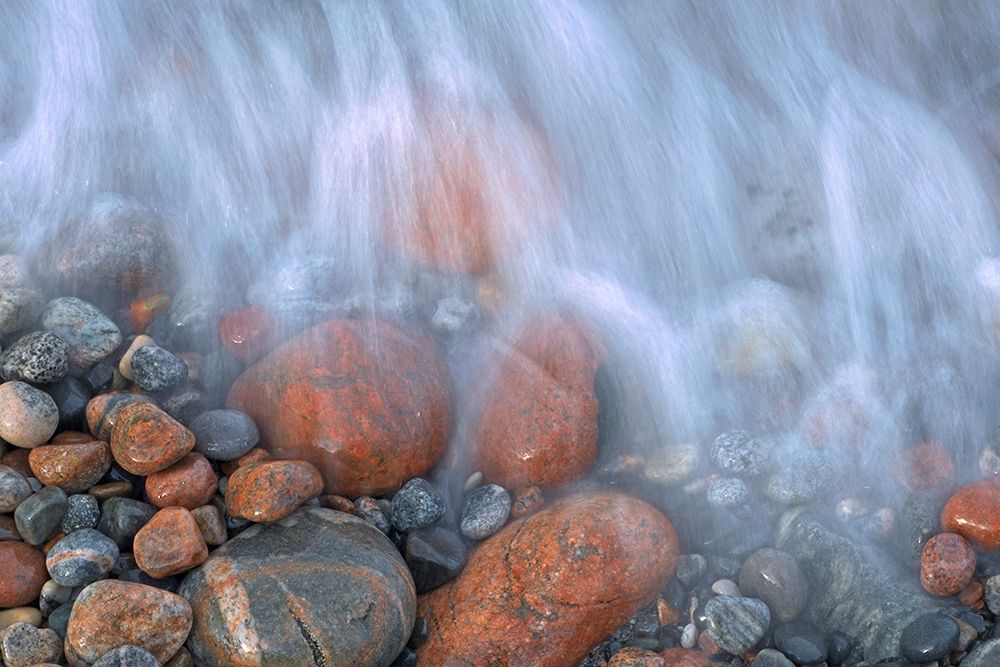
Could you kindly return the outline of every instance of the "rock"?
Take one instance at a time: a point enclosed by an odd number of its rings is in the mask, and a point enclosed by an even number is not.
[[[690,589],[700,582],[704,576],[707,570],[707,561],[704,556],[697,554],[685,554],[678,557],[675,575],[677,579],[685,588]]]
[[[83,667],[93,664],[106,653],[121,646],[130,645],[137,646],[151,652],[161,664],[176,653],[188,636],[192,622],[192,609],[185,599],[175,594],[145,585],[115,580],[102,580],[89,585],[79,595],[72,607],[64,647],[67,659],[71,667]]]
[[[512,498],[511,515],[516,518],[520,518],[528,515],[540,508],[544,503],[544,498],[541,490],[537,486],[521,487],[515,491]]]
[[[126,406],[132,403],[143,402],[150,403],[151,399],[145,395],[129,393],[112,392],[98,395],[91,399],[86,408],[86,417],[88,429],[95,439],[105,442],[110,442],[114,426],[119,422],[121,410]]]
[[[963,667],[993,667],[1000,663],[1000,639],[992,639],[978,645],[968,654],[964,658],[961,663]]]
[[[745,431],[739,430],[732,430],[719,435],[712,444],[711,451],[711,459],[720,469],[737,476],[757,476],[764,472],[765,466],[769,458],[768,453],[762,441]]]
[[[102,363],[98,363],[91,368],[83,377],[84,384],[92,395],[100,394],[110,389],[115,377],[114,370],[109,366]]]
[[[145,391],[154,392],[162,392],[170,389],[186,381],[188,376],[188,367],[182,360],[167,350],[153,344],[147,344],[134,351],[131,360],[131,371],[133,381]]]
[[[177,506],[192,510],[208,503],[213,497],[217,487],[218,478],[210,463],[203,455],[196,453],[189,453],[173,465],[163,470],[151,474],[146,478],[145,485],[146,495],[150,503],[160,508]]]
[[[16,255],[6,254],[0,256],[0,286],[5,287],[26,287],[33,283],[32,273],[29,264],[29,260],[22,256]]]
[[[323,508],[303,508],[276,523],[253,525],[215,551],[209,560],[186,576],[179,591],[193,604],[195,623],[187,645],[197,664],[239,666],[260,665],[266,648],[268,657],[279,655],[289,665],[321,664],[386,665],[403,649],[414,622],[415,594],[411,577],[394,546],[380,531],[357,517]]]
[[[71,369],[85,370],[109,356],[123,341],[118,327],[92,304],[73,297],[61,297],[48,302],[42,315],[43,328],[59,337],[66,343],[68,356]]]
[[[809,624],[798,622],[781,624],[774,631],[774,644],[785,655],[797,664],[806,666],[817,665],[824,662],[827,657],[827,647],[825,638],[818,630]]]
[[[46,566],[53,581],[60,585],[72,588],[89,584],[101,578],[110,571],[119,554],[119,550],[115,542],[93,528],[85,528],[70,533],[54,545],[48,552],[46,559]]]
[[[226,406],[244,411],[260,428],[264,445],[278,457],[305,460],[315,464],[324,476],[326,492],[349,496],[376,495],[391,491],[404,481],[427,472],[444,450],[451,426],[451,382],[442,356],[432,341],[419,332],[379,320],[339,320],[318,324],[279,347],[237,379],[230,392]]]
[[[85,409],[92,397],[85,384],[78,379],[71,376],[45,386],[45,391],[55,402],[59,415],[59,429],[79,430],[85,423]]]
[[[154,655],[142,648],[135,646],[122,646],[106,653],[95,663],[93,667],[160,667],[160,663]]]
[[[98,530],[115,541],[121,551],[133,551],[133,540],[136,534],[156,513],[156,508],[151,505],[130,498],[112,497],[104,502],[100,520],[98,524]]]
[[[918,493],[934,496],[945,496],[953,489],[955,482],[955,469],[954,460],[950,451],[939,443],[931,441],[908,447],[899,452],[893,460],[890,470],[894,479],[909,493]]]
[[[415,529],[429,526],[441,518],[445,512],[444,500],[440,492],[429,482],[422,478],[414,478],[407,482],[392,498],[390,518],[395,528],[404,533]]]
[[[417,593],[421,594],[432,590],[453,579],[460,573],[466,562],[466,548],[460,537],[454,532],[441,527],[434,526],[411,531],[406,537],[405,548],[405,557],[406,563],[413,577]]]
[[[718,478],[710,483],[706,491],[706,498],[709,504],[723,508],[738,508],[745,505],[749,496],[749,489],[745,482],[737,478]]]
[[[698,651],[694,651],[684,648],[670,648],[661,652],[660,656],[664,659],[666,667],[711,667],[711,663],[707,655]]]
[[[0,355],[0,372],[5,380],[16,380],[38,384],[47,384],[60,380],[67,374],[69,367],[67,345],[61,338],[49,332],[35,332],[23,336]]]
[[[729,653],[738,655],[751,650],[762,640],[770,624],[770,611],[763,601],[752,598],[727,596],[719,596],[709,599],[705,606],[707,621],[707,631],[712,640],[723,650]]]
[[[2,287],[0,291],[0,334],[8,334],[20,331],[31,326],[42,312],[43,302],[43,297],[41,293],[34,289],[23,287]]]
[[[15,510],[20,503],[32,494],[32,489],[25,476],[16,470],[6,465],[0,465],[0,513],[10,512]]]
[[[993,575],[986,580],[984,595],[985,602],[989,610],[995,615],[1000,615],[1000,575]]]
[[[808,599],[808,583],[795,557],[780,550],[765,548],[755,552],[746,559],[739,571],[739,588],[745,595],[763,600],[777,619],[787,621],[795,619],[803,610]]]
[[[795,667],[795,664],[779,651],[772,648],[765,648],[757,653],[749,667]]]
[[[118,362],[118,370],[121,376],[128,380],[132,380],[132,359],[136,351],[142,347],[149,345],[155,345],[154,339],[147,335],[137,335],[131,341],[128,347]]]
[[[24,622],[37,627],[41,626],[42,620],[41,613],[37,608],[31,607],[17,607],[0,611],[0,629],[2,629],[19,622]]]
[[[579,479],[594,463],[597,453],[597,414],[599,408],[594,385],[595,373],[602,359],[596,342],[580,323],[568,314],[536,315],[523,321],[509,342],[498,342],[497,376],[491,386],[473,437],[472,464],[489,481],[511,489],[526,486],[557,486]]]
[[[944,531],[958,534],[972,542],[987,549],[1000,549],[1000,514],[993,510],[1000,505],[1000,481],[988,479],[959,488],[947,501],[940,515],[941,525]]]
[[[227,539],[227,532],[224,518],[221,511],[215,505],[204,505],[204,506],[192,509],[191,512],[207,545],[212,546],[218,546],[224,543]]]
[[[114,459],[123,469],[135,475],[149,475],[167,468],[181,460],[193,448],[195,440],[194,435],[188,429],[151,403],[139,401],[126,404],[121,407],[111,435],[111,448]]]
[[[469,300],[454,296],[450,296],[437,301],[434,312],[430,319],[431,328],[438,333],[447,334],[453,334],[468,326],[468,324],[476,318],[477,310],[475,303]]]
[[[21,540],[19,533],[17,531],[15,522],[12,516],[0,514],[0,542],[12,540],[17,541]]]
[[[50,579],[42,587],[39,598],[39,608],[45,618],[47,617],[57,608],[68,601],[73,592],[71,588],[59,585],[54,581]]]
[[[489,664],[492,660],[512,664],[574,664],[654,596],[672,578],[677,556],[677,536],[669,522],[655,509],[639,500],[613,491],[568,495],[531,516],[514,521],[483,542],[470,557],[460,577],[421,597],[417,614],[429,620],[429,639],[418,651],[421,665],[439,665],[450,661],[472,664]]]
[[[378,528],[384,534],[389,535],[392,529],[391,521],[381,507],[377,500],[369,496],[363,496],[356,499],[352,505],[351,512]]]
[[[0,543],[0,608],[7,608],[30,604],[37,599],[48,577],[45,567],[45,559],[40,550],[24,542],[4,541]]]
[[[65,493],[57,487],[46,487],[22,502],[16,510],[14,516],[17,528],[23,540],[29,544],[36,545],[42,544],[57,531],[68,509],[68,501]]]
[[[29,667],[43,663],[56,663],[61,660],[63,651],[62,646],[62,640],[56,632],[50,629],[40,629],[28,623],[21,622],[12,624],[0,631],[0,654],[6,667]]]
[[[690,444],[676,444],[662,447],[651,453],[645,460],[642,472],[644,477],[651,482],[665,486],[673,486],[689,480],[698,468],[701,460],[701,453],[697,446]]]
[[[925,544],[938,530],[941,505],[939,501],[920,493],[912,493],[907,495],[901,509],[897,514],[894,524],[895,537],[893,543],[897,551],[904,561],[915,566],[919,566],[922,551]]]
[[[739,588],[733,580],[722,578],[724,579],[719,579],[712,583],[710,590],[717,595],[724,595],[740,597],[742,596]]]
[[[805,451],[796,451],[782,459],[782,463],[777,471],[768,478],[765,495],[772,500],[785,505],[802,504],[812,502],[825,492],[833,477],[831,466],[822,453],[809,450]]]
[[[155,578],[162,578],[189,570],[203,563],[208,557],[208,548],[196,521],[189,511],[181,507],[168,507],[157,512],[135,535],[133,546],[136,563],[143,571]]]
[[[956,646],[959,638],[959,627],[955,620],[945,615],[932,613],[923,615],[915,619],[903,629],[900,639],[900,649],[904,657],[918,663],[930,663],[949,655]]]
[[[32,448],[45,442],[51,438],[59,423],[59,416],[56,404],[48,394],[27,384],[17,381],[11,381],[0,384],[0,438],[18,447]]]
[[[248,364],[254,364],[262,357],[278,342],[278,325],[264,308],[257,304],[226,313],[219,321],[219,331],[224,347],[232,353],[235,357]]]
[[[290,515],[305,502],[319,495],[323,489],[323,479],[318,468],[306,461],[281,460],[257,463],[244,466],[235,471],[229,478],[225,493],[226,511],[228,515],[257,522],[277,521]]]
[[[954,533],[941,533],[930,539],[923,548],[920,567],[920,582],[924,589],[933,595],[940,596],[955,595],[964,589],[972,579],[975,569],[975,553],[965,539]]]
[[[492,484],[477,488],[467,495],[462,514],[460,528],[462,534],[467,538],[481,540],[493,534],[502,528],[509,517],[511,506],[511,496],[504,488],[498,485]]]
[[[87,443],[42,445],[31,450],[29,457],[29,464],[36,478],[47,486],[56,486],[68,493],[78,493],[86,490],[101,480],[111,467],[112,459],[110,447],[105,442],[93,441]]]
[[[256,425],[249,416],[238,410],[220,409],[203,412],[194,419],[189,428],[196,436],[195,450],[211,459],[219,461],[229,461],[237,459],[252,450],[259,441],[260,435]]]
[[[637,647],[631,646],[627,646],[616,652],[611,658],[608,663],[608,667],[664,667],[665,663],[663,658],[655,652]]]

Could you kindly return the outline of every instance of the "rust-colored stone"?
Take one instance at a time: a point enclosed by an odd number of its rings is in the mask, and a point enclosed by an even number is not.
[[[631,646],[623,648],[614,654],[608,662],[608,667],[665,667],[664,659],[656,653],[652,651],[638,647]]]
[[[595,340],[569,315],[537,315],[523,321],[510,347],[503,346],[498,374],[487,400],[473,442],[473,468],[482,471],[488,481],[510,488],[533,485],[556,486],[579,479],[591,466],[597,455],[598,405],[594,387],[594,374],[601,360]]]
[[[1000,481],[991,479],[978,482],[959,488],[947,501],[942,511],[940,519],[943,530],[961,535],[973,543],[988,549],[1000,549]]]
[[[434,342],[421,332],[378,319],[368,320],[339,320],[322,323],[289,340],[243,374],[232,386],[226,406],[246,412],[260,427],[263,445],[279,458],[300,459],[314,463],[324,476],[326,492],[352,497],[382,494],[395,489],[406,480],[425,474],[443,453],[451,425],[451,382],[442,357]]]
[[[343,496],[335,495],[326,495],[321,497],[321,504],[325,507],[350,514],[356,514],[356,508],[353,502],[349,499]]]
[[[98,482],[111,467],[112,459],[110,448],[107,443],[91,439],[89,443],[59,444],[44,445],[30,450],[29,464],[35,477],[46,486],[56,486],[63,489],[66,493],[80,493]]]
[[[106,442],[110,442],[113,429],[118,420],[120,411],[126,405],[137,402],[150,402],[150,398],[141,394],[122,392],[109,392],[95,396],[89,401],[85,411],[89,431],[96,439]]]
[[[984,602],[984,597],[985,587],[982,581],[973,579],[958,595],[959,601],[964,605],[976,610],[982,609]]]
[[[22,540],[12,515],[0,514],[0,542],[9,540],[16,541]]]
[[[647,503],[620,493],[608,491],[573,495],[556,501],[533,516],[514,521],[479,545],[458,578],[419,598],[417,616],[428,619],[429,640],[417,650],[421,666],[452,664],[529,664],[541,666],[577,664],[591,648],[622,624],[672,578],[678,554],[677,534],[666,518]]]
[[[512,500],[511,515],[515,518],[519,518],[532,513],[541,507],[545,501],[541,490],[536,486],[529,486],[516,489],[513,495]]]
[[[63,444],[61,445],[88,443],[95,441],[94,437],[88,433],[77,431],[63,431],[58,433],[51,439],[50,444]]]
[[[103,580],[91,584],[82,591],[73,606],[69,619],[64,647],[66,657],[71,667],[86,667],[97,661],[103,654],[124,645],[138,646],[152,653],[160,663],[164,663],[179,650],[187,637],[192,625],[192,612],[189,603],[178,595],[146,585],[118,580]]]
[[[247,465],[240,468],[229,478],[225,496],[227,514],[233,517],[247,519],[257,522],[277,521],[291,514],[306,501],[319,495],[323,488],[323,479],[318,469],[308,461],[277,460]]]
[[[233,474],[236,470],[245,465],[266,461],[272,458],[271,453],[261,447],[255,447],[242,456],[234,460],[222,462],[221,467],[222,473],[228,476]]]
[[[659,654],[664,660],[664,667],[710,667],[711,663],[708,656],[703,653],[696,651],[677,647],[666,649]]]
[[[214,494],[219,480],[207,458],[201,454],[193,452],[185,455],[180,461],[165,469],[151,474],[145,479],[145,491],[150,503],[160,508],[177,506],[192,510],[209,502]]]
[[[276,344],[276,325],[269,314],[257,304],[226,313],[219,321],[219,331],[222,343],[235,357],[248,364],[254,364]]]
[[[681,610],[677,609],[665,598],[659,597],[656,602],[657,615],[660,626],[677,625],[681,617]]]
[[[195,442],[195,434],[150,402],[135,402],[123,406],[118,414],[118,420],[112,431],[111,442],[112,455],[117,463],[128,472],[137,475],[148,475],[165,469],[177,462],[193,449]]]
[[[180,507],[169,507],[159,511],[136,533],[133,544],[134,557],[139,568],[154,578],[162,578],[189,570],[205,561],[209,555],[207,545],[195,519],[187,509]]]
[[[47,557],[51,549],[66,536],[64,532],[58,531],[46,540],[39,548],[43,554]]]
[[[171,303],[171,297],[163,292],[149,296],[141,297],[134,300],[127,306],[125,310],[135,332],[140,334],[144,333],[149,324],[160,314],[167,311]]]
[[[44,556],[40,550],[23,542],[4,541],[0,543],[0,608],[16,607],[32,603],[37,600],[43,585],[48,578]]]
[[[4,465],[16,470],[26,477],[32,477],[33,473],[30,466],[29,461],[30,450],[25,448],[13,448],[0,458],[0,465]]]
[[[955,469],[953,457],[950,451],[937,442],[929,441],[906,448],[897,454],[893,462],[892,469],[893,477],[906,491],[942,496],[950,492],[955,485]]]
[[[958,594],[971,582],[974,573],[976,560],[972,548],[964,538],[954,533],[941,533],[933,537],[925,544],[921,554],[920,573],[921,586],[934,596],[948,596]]]
[[[121,481],[119,482],[110,482],[96,485],[90,488],[88,492],[100,501],[113,497],[130,497],[134,489],[131,483],[127,481]]]

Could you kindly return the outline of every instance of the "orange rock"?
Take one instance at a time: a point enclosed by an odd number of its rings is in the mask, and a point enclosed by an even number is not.
[[[234,460],[222,462],[220,467],[224,475],[232,475],[236,470],[245,465],[266,461],[272,458],[271,453],[261,447],[255,447],[242,456]]]
[[[656,653],[652,651],[638,647],[624,647],[613,655],[608,663],[608,667],[664,667],[665,663],[662,657]]]
[[[428,619],[429,640],[418,649],[419,663],[425,666],[452,664],[530,664],[540,666],[577,664],[590,650],[652,598],[672,578],[678,554],[677,534],[665,517],[647,503],[614,491],[577,494],[556,501],[533,516],[516,520],[486,540],[473,552],[459,577],[419,598],[417,616]]]
[[[681,610],[674,608],[667,599],[661,597],[657,599],[656,605],[658,621],[661,626],[676,625],[679,621],[681,617]]]
[[[219,321],[219,330],[222,343],[232,354],[245,363],[252,364],[259,360],[276,342],[276,325],[264,309],[256,304],[225,314]]]
[[[148,475],[165,469],[177,462],[193,449],[195,442],[195,434],[150,402],[133,402],[120,408],[117,422],[112,430],[111,447],[114,460],[127,471],[136,475]]]
[[[908,492],[917,492],[941,496],[945,495],[951,491],[955,482],[955,467],[951,452],[937,442],[925,442],[907,448],[898,453],[893,462],[892,470],[894,479]]]
[[[984,597],[985,587],[982,581],[978,580],[974,580],[958,594],[958,598],[961,603],[975,610],[981,609],[984,605]]]
[[[323,488],[323,479],[316,467],[306,461],[279,460],[252,464],[239,468],[229,479],[225,496],[227,514],[233,517],[247,519],[257,522],[277,521],[291,514],[306,501],[319,495]]]
[[[44,445],[31,450],[29,456],[29,464],[35,477],[46,486],[56,486],[63,489],[66,493],[78,493],[84,491],[98,482],[111,467],[112,459],[110,449],[106,442],[96,441],[91,438],[90,442],[71,444],[58,444]]]
[[[23,448],[13,448],[0,458],[0,465],[4,465],[12,468],[16,470],[26,477],[32,477],[33,473],[30,467],[29,460],[30,450]]]
[[[189,570],[205,561],[208,556],[208,548],[196,521],[189,510],[181,507],[169,507],[159,511],[136,533],[133,544],[134,555],[136,563],[140,569],[155,578],[162,578]]]
[[[147,326],[160,314],[166,311],[171,303],[171,297],[166,294],[161,293],[135,299],[125,309],[135,332],[141,334],[145,332]]]
[[[160,508],[179,506],[191,510],[206,504],[211,500],[217,487],[218,478],[207,458],[201,454],[192,452],[186,455],[179,461],[166,469],[150,474],[145,481],[145,490],[150,503]]]
[[[248,370],[232,386],[226,406],[246,412],[261,429],[262,444],[278,457],[312,462],[324,476],[326,492],[348,496],[379,495],[395,489],[406,480],[426,474],[443,452],[451,426],[451,382],[442,357],[434,342],[419,331],[376,319],[367,321],[341,320],[320,323],[284,344]]]
[[[93,442],[96,439],[88,433],[76,431],[63,431],[58,433],[51,439],[50,444],[76,444]]]
[[[710,667],[711,664],[708,656],[700,652],[682,648],[670,648],[661,652],[660,655],[664,660],[664,667]]]
[[[976,544],[988,549],[1000,549],[1000,481],[990,479],[971,484],[958,489],[947,501],[942,511],[940,519],[942,527],[945,531],[959,534]]]
[[[44,584],[48,577],[44,556],[40,550],[23,542],[4,541],[0,543],[0,609],[20,606],[30,604],[36,601]]]
[[[921,554],[920,573],[921,584],[926,591],[936,596],[948,596],[958,594],[971,582],[974,573],[976,560],[974,552],[968,542],[959,535],[952,533],[941,533],[931,538],[924,546]]]
[[[106,442],[110,442],[112,432],[115,425],[118,421],[120,410],[126,405],[137,402],[150,402],[149,398],[141,394],[122,392],[110,392],[95,396],[89,401],[85,412],[89,430],[96,439]]]
[[[482,471],[488,481],[510,488],[533,485],[556,486],[579,479],[591,466],[597,455],[598,405],[594,388],[594,374],[601,360],[595,343],[571,317],[564,315],[539,315],[524,321],[509,348],[505,348],[498,375],[486,403],[473,443],[473,468]]]
[[[350,514],[356,514],[357,512],[354,503],[349,499],[345,497],[337,495],[326,495],[321,498],[321,504],[325,507]]]

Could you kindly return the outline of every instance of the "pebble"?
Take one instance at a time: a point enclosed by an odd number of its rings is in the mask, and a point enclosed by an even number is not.
[[[240,458],[252,450],[260,440],[258,428],[252,419],[241,410],[219,409],[201,413],[192,422],[190,427],[196,438],[195,450],[211,459],[219,461],[231,461]]]
[[[28,667],[42,663],[57,663],[61,660],[63,652],[62,640],[56,632],[50,629],[40,629],[29,623],[19,622],[8,626],[0,632],[0,654],[6,667]]]
[[[693,623],[689,623],[684,626],[680,640],[682,648],[690,649],[694,648],[697,643],[698,633],[696,625]]]
[[[851,643],[844,635],[837,633],[833,633],[827,638],[828,650],[827,661],[830,667],[839,667],[845,663],[849,656],[851,649]]]
[[[967,651],[974,641],[978,638],[979,634],[973,626],[960,619],[954,619],[959,628],[959,637],[954,650],[962,652]]]
[[[1000,575],[995,575],[988,578],[985,583],[984,599],[988,609],[995,615],[1000,616]]]
[[[184,362],[171,352],[154,344],[147,344],[134,351],[131,360],[131,371],[133,381],[144,390],[155,393],[168,390],[186,381],[188,376],[188,367]]]
[[[136,534],[156,513],[156,508],[146,503],[129,498],[119,497],[111,497],[104,502],[101,508],[101,515],[97,528],[102,533],[111,538],[117,545],[121,551],[131,552],[133,548],[133,540]]]
[[[161,664],[153,654],[137,646],[128,645],[116,648],[103,655],[98,661],[94,663],[93,667],[160,667]]]
[[[59,418],[57,406],[51,397],[43,391],[19,381],[11,381],[0,384],[0,438],[13,445],[25,448],[32,448],[49,440],[58,426]]]
[[[88,493],[102,502],[113,497],[131,497],[134,490],[133,485],[127,481],[119,481],[117,482],[109,482],[95,485],[88,490]]]
[[[663,658],[653,651],[634,646],[626,646],[614,654],[608,662],[608,667],[664,667],[665,663]]]
[[[177,462],[193,449],[195,436],[185,427],[153,404],[148,402],[132,402],[121,407],[111,435],[111,447],[114,460],[125,470],[134,475],[149,475],[167,468]]]
[[[5,465],[0,465],[0,513],[13,512],[21,502],[32,495],[32,489],[25,476],[13,468]]]
[[[119,360],[117,368],[121,376],[128,380],[132,380],[132,368],[131,364],[133,356],[138,349],[147,345],[155,345],[154,339],[147,335],[141,334],[134,337],[126,350]]]
[[[390,518],[394,527],[398,530],[405,533],[415,529],[429,526],[445,515],[445,505],[443,497],[436,487],[423,478],[413,478],[395,493],[391,502],[391,513]]]
[[[254,304],[225,314],[219,321],[219,331],[224,347],[236,357],[247,364],[254,364],[270,350],[276,342],[278,325],[267,311],[259,305]]]
[[[150,652],[162,663],[178,651],[190,632],[192,621],[192,608],[185,599],[175,594],[142,584],[116,580],[103,580],[91,584],[82,591],[73,605],[67,629],[64,650],[71,665],[92,664],[109,651],[124,645],[136,645]]]
[[[510,514],[512,500],[510,495],[502,486],[491,484],[474,489],[466,498],[461,518],[460,529],[462,535],[470,539],[479,540],[484,539],[498,531],[504,526]]]
[[[75,377],[67,377],[44,387],[46,391],[56,404],[59,415],[59,429],[81,429],[85,423],[85,415],[86,407],[91,398],[91,394],[84,383]]]
[[[0,464],[10,467],[20,473],[27,478],[33,476],[28,462],[28,457],[30,453],[28,449],[17,447],[13,447],[0,458]]]
[[[721,649],[731,654],[738,655],[751,650],[763,639],[770,623],[770,612],[767,605],[761,600],[745,597],[718,596],[710,599],[705,606],[708,635]]]
[[[908,493],[918,493],[933,496],[945,496],[953,489],[955,482],[955,466],[953,457],[950,451],[939,443],[930,441],[908,447],[899,452],[894,458],[890,467],[891,473],[896,482]]]
[[[194,660],[190,652],[186,648],[182,647],[171,659],[164,664],[164,667],[196,667]]]
[[[712,444],[710,456],[713,462],[723,470],[737,476],[756,476],[763,473],[769,457],[762,441],[745,431],[741,430],[732,430],[719,435]]]
[[[57,487],[45,487],[22,502],[15,511],[14,516],[18,532],[26,543],[39,546],[56,533],[68,509],[67,494]]]
[[[168,468],[151,474],[145,479],[145,492],[150,503],[159,508],[178,506],[191,510],[208,503],[215,493],[218,483],[218,477],[208,460],[201,454],[192,452],[186,455],[179,461]]]
[[[949,655],[955,648],[959,640],[960,630],[954,619],[939,613],[930,613],[918,617],[904,627],[900,636],[900,649],[904,657],[918,663],[930,663]]]
[[[795,557],[786,552],[775,549],[765,548],[752,553],[744,562],[739,572],[739,588],[745,595],[759,599],[765,602],[773,614],[781,621],[789,621],[794,619],[802,612],[808,599],[808,583]]]
[[[392,528],[391,522],[376,499],[369,496],[363,496],[356,499],[353,504],[353,513],[376,527],[384,534],[389,535]]]
[[[483,479],[484,477],[481,471],[477,471],[470,474],[463,484],[463,493],[469,493],[482,485]]]
[[[432,590],[453,579],[461,572],[466,562],[466,548],[459,535],[452,531],[438,526],[413,530],[407,535],[404,550],[406,563],[413,577],[418,595]]]
[[[682,443],[659,448],[644,460],[642,471],[643,476],[649,481],[666,486],[676,485],[689,480],[697,470],[701,461],[701,453],[699,448],[693,444]]]
[[[919,565],[922,550],[927,541],[938,531],[941,503],[926,495],[917,493],[912,493],[907,496],[900,510],[897,514],[894,528],[895,538],[893,543],[897,551],[907,564]]]
[[[12,516],[0,514],[0,542],[5,541],[20,541],[21,539],[20,535],[17,530],[15,522]]]
[[[136,563],[140,569],[155,578],[161,578],[187,571],[203,563],[208,557],[208,548],[196,521],[189,510],[181,507],[168,507],[157,512],[135,535],[133,549]]]
[[[729,579],[720,579],[712,583],[711,591],[719,595],[741,597],[742,595],[740,590],[736,583]]]
[[[40,610],[34,607],[16,607],[0,611],[0,630],[16,623],[24,622],[37,627],[41,626],[42,618]]]
[[[944,531],[956,533],[987,549],[1000,549],[1000,514],[994,510],[1000,506],[1000,480],[988,479],[959,488],[947,501],[941,513],[940,522]]]
[[[711,481],[706,491],[706,496],[708,503],[714,506],[724,508],[737,508],[745,505],[749,496],[749,489],[745,482],[737,478],[719,478]]]
[[[89,494],[74,494],[67,497],[68,508],[60,526],[60,530],[67,535],[77,530],[87,528],[96,528],[100,515],[100,510],[97,498]]]
[[[204,505],[204,506],[192,509],[191,513],[195,520],[207,545],[212,546],[218,546],[224,543],[227,539],[227,533],[225,521],[222,512],[215,505]]]
[[[6,380],[18,380],[35,384],[48,384],[62,379],[69,371],[68,350],[65,341],[50,332],[40,331],[28,334],[20,338],[0,355],[0,374]]]
[[[776,648],[798,665],[808,666],[817,665],[825,661],[827,657],[827,644],[823,635],[814,627],[808,624],[800,622],[793,622],[780,625],[775,629],[773,637]]]
[[[66,343],[68,356],[71,368],[85,370],[109,356],[122,343],[122,336],[117,326],[94,305],[74,297],[61,297],[48,302],[42,314],[42,325],[45,330],[56,335]]]
[[[797,451],[782,459],[782,463],[777,471],[768,478],[764,494],[773,501],[786,505],[803,504],[812,502],[824,493],[833,478],[832,469],[826,457],[820,452],[808,450]]]
[[[795,667],[795,664],[779,651],[772,648],[765,648],[757,653],[749,667]]]
[[[36,478],[47,486],[56,486],[68,493],[78,493],[86,490],[101,480],[111,467],[112,459],[110,447],[105,442],[93,441],[84,443],[42,445],[31,450],[29,457],[29,465]]]
[[[968,654],[967,654],[960,664],[964,667],[995,667],[1000,664],[1000,639],[991,639],[991,640],[980,643]]]
[[[42,311],[43,305],[43,296],[39,291],[26,287],[2,287],[0,291],[0,334],[10,334],[27,328],[35,322]]]
[[[541,490],[536,486],[530,486],[516,489],[512,498],[511,515],[516,518],[520,518],[528,515],[541,508],[544,503],[544,497]]]
[[[39,598],[39,608],[43,616],[47,617],[56,609],[61,605],[69,601],[73,589],[69,587],[61,586],[51,579],[46,581],[41,590]]]
[[[94,396],[89,402],[85,411],[88,430],[98,440],[110,442],[114,426],[118,423],[121,409],[129,404],[139,402],[152,402],[147,395],[119,392],[109,392]]]
[[[675,575],[676,579],[687,589],[691,589],[702,580],[707,570],[707,560],[700,554],[683,554],[678,559]]]
[[[7,254],[0,256],[0,286],[5,287],[24,287],[32,284],[32,273],[29,266],[29,262],[25,257],[17,255]]]
[[[84,384],[89,391],[91,395],[96,395],[101,394],[109,390],[114,380],[114,370],[109,366],[102,363],[98,363],[91,368],[83,377]]]
[[[83,586],[98,580],[111,571],[113,565],[119,554],[119,550],[115,542],[98,531],[90,528],[85,528],[73,532],[61,539],[47,553],[46,566],[53,581],[62,586],[71,587]]]
[[[45,559],[40,550],[23,542],[5,541],[0,543],[0,608],[16,607],[29,604],[37,599],[44,584],[48,577],[45,567]]]
[[[312,464],[305,461],[281,460],[251,464],[240,468],[230,476],[225,494],[226,515],[258,522],[277,521],[290,515],[305,502],[319,495],[323,489],[323,479],[318,469]]]
[[[923,548],[920,567],[920,582],[925,590],[935,596],[948,596],[957,594],[971,582],[975,569],[975,554],[968,542],[962,537],[954,533],[940,533],[929,540]]]

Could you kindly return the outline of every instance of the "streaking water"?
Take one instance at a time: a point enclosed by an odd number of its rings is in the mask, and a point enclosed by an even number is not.
[[[0,213],[7,250],[37,251],[68,218],[83,214],[102,193],[119,193],[159,209],[175,223],[191,285],[211,291],[260,281],[288,291],[279,269],[321,257],[331,269],[327,284],[373,294],[412,273],[406,240],[420,221],[474,217],[486,231],[496,276],[514,302],[572,303],[601,331],[647,396],[649,426],[657,443],[708,442],[722,429],[744,427],[789,443],[840,439],[877,465],[899,448],[931,437],[949,445],[970,468],[977,448],[995,435],[1000,269],[996,208],[1000,200],[1000,9],[990,2],[604,2],[580,0],[505,2],[137,2],[105,0],[4,0],[0,8]],[[462,248],[446,238],[439,256],[464,257]]]

